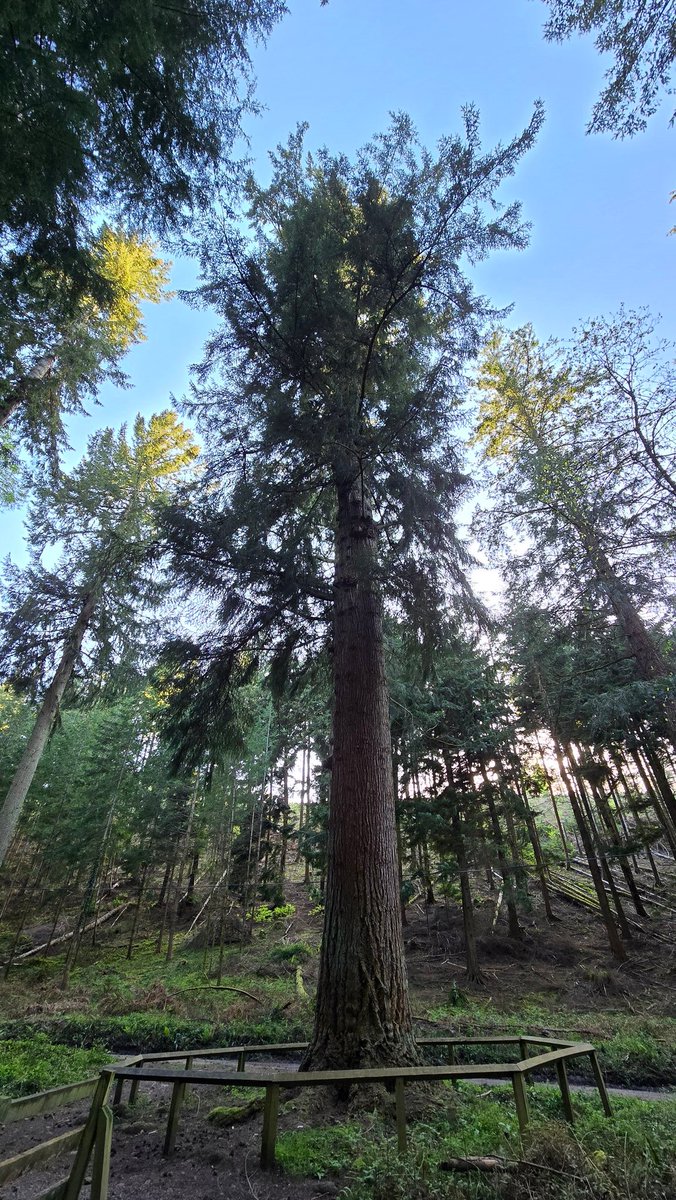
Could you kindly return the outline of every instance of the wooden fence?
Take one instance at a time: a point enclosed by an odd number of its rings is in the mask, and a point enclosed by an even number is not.
[[[0,1097],[0,1123],[8,1124],[32,1117],[48,1114],[68,1105],[91,1096],[95,1097],[100,1085],[100,1077],[96,1076],[87,1080],[54,1088],[38,1093],[14,1099]],[[42,1166],[52,1159],[63,1153],[78,1149],[87,1126],[85,1124],[36,1145],[0,1163],[0,1186],[10,1183],[25,1172]],[[60,1200],[69,1180],[65,1179],[39,1196],[35,1200]],[[119,1065],[134,1065],[143,1061],[139,1055]]]
[[[107,1100],[115,1081],[114,1103],[122,1100],[125,1081],[130,1083],[129,1102],[133,1102],[143,1081],[172,1084],[172,1093],[163,1150],[167,1157],[173,1153],[186,1087],[209,1085],[265,1088],[260,1162],[263,1169],[273,1168],[281,1090],[304,1087],[381,1082],[394,1087],[398,1151],[403,1154],[407,1149],[406,1082],[470,1079],[507,1079],[511,1080],[521,1136],[526,1132],[530,1120],[526,1083],[531,1072],[550,1067],[555,1069],[566,1119],[572,1123],[574,1115],[566,1063],[579,1058],[589,1058],[605,1115],[611,1116],[610,1102],[594,1046],[585,1042],[567,1042],[542,1037],[505,1035],[485,1038],[436,1037],[419,1039],[418,1045],[446,1048],[447,1065],[300,1072],[296,1070],[246,1072],[246,1059],[253,1054],[281,1054],[305,1050],[307,1043],[243,1046],[152,1054],[104,1068],[95,1090],[88,1120],[83,1129],[69,1180],[49,1194],[49,1200],[77,1200],[93,1152],[91,1200],[107,1200],[113,1120],[113,1109]],[[520,1058],[515,1062],[462,1064],[457,1061],[458,1048],[479,1045],[517,1045]],[[236,1058],[236,1070],[192,1070],[193,1058]],[[183,1068],[162,1069],[157,1063],[183,1061]],[[539,1051],[546,1046],[551,1049],[531,1055],[531,1047]]]

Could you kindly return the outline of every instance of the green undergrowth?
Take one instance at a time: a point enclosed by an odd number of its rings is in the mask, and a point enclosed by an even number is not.
[[[460,1084],[450,1118],[447,1104],[440,1102],[423,1120],[409,1123],[409,1153],[398,1160],[393,1129],[375,1114],[332,1127],[299,1129],[279,1135],[277,1158],[286,1174],[303,1177],[339,1176],[347,1188],[340,1194],[347,1200],[461,1200],[465,1197],[498,1200],[581,1200],[627,1200],[641,1195],[642,1200],[673,1200],[676,1186],[672,1149],[676,1141],[676,1100],[657,1102],[617,1099],[612,1120],[604,1118],[597,1097],[575,1096],[576,1123],[572,1131],[562,1120],[560,1097],[551,1089],[536,1086],[530,1089],[531,1125],[526,1144],[521,1147],[511,1088],[496,1088],[487,1093],[475,1086]],[[530,1163],[511,1171],[458,1173],[441,1170],[439,1164],[452,1159],[493,1154]]]
[[[266,1017],[256,1020],[238,1020],[226,1023],[199,1022],[155,1013],[135,1013],[119,1017],[104,1017],[78,1013],[67,1016],[8,1020],[0,1023],[0,1038],[31,1038],[40,1032],[59,1045],[85,1048],[100,1045],[118,1053],[155,1052],[188,1049],[307,1040],[308,1032],[306,1025]]]
[[[19,1097],[66,1084],[78,1082],[97,1074],[100,1067],[111,1060],[111,1054],[101,1045],[86,1049],[69,1047],[51,1042],[43,1033],[36,1033],[28,1039],[0,1040],[0,1096]]]
[[[454,1003],[439,1006],[426,1013],[429,1019],[455,1035],[480,1036],[484,1034],[527,1034],[571,1040],[591,1041],[596,1047],[607,1081],[614,1084],[633,1087],[676,1085],[676,1019],[605,1011],[592,1013],[551,1011],[528,1001],[523,1002],[515,1012],[505,1013],[488,1004],[459,1004],[454,996]],[[458,1061],[473,1062],[506,1061],[514,1057],[517,1048],[464,1047],[458,1054]],[[572,1074],[581,1078],[592,1078],[588,1060],[580,1059],[570,1066]],[[428,1025],[418,1031],[421,1036],[439,1033]]]
[[[224,972],[219,982],[209,970],[202,950],[187,948],[178,941],[173,961],[167,962],[164,956],[156,954],[154,940],[147,940],[136,947],[132,959],[127,960],[122,947],[103,944],[98,947],[87,947],[80,963],[71,971],[67,992],[62,992],[63,954],[15,966],[3,990],[5,1009],[14,1001],[20,1005],[27,991],[34,997],[36,990],[46,1003],[67,999],[70,1008],[85,1007],[112,1015],[123,1014],[137,1008],[161,1007],[165,1009],[181,1009],[181,1015],[191,1016],[198,1012],[216,1016],[227,1008],[258,1003],[271,1007],[286,1003],[294,994],[294,982],[291,974],[282,970],[276,975],[260,976],[251,969],[252,964],[238,948],[228,948],[224,957]]]

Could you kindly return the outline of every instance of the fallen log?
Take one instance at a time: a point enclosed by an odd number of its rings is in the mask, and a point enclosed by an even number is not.
[[[76,932],[76,928],[69,932],[39,946],[24,952],[12,959],[12,965],[35,956],[48,949],[72,939]],[[127,903],[121,907],[111,910],[102,917],[96,918],[82,929],[80,933],[84,934],[105,923],[113,917],[117,920],[131,905]],[[7,962],[3,962],[0,966],[6,966]]]
[[[508,1160],[499,1156],[471,1156],[462,1158],[458,1157],[443,1161],[439,1163],[439,1169],[445,1171],[467,1172],[472,1170],[487,1171],[513,1171],[520,1165],[516,1160]]]
[[[189,992],[204,990],[224,990],[243,995],[253,1000],[257,1003],[263,1005],[263,1000],[251,993],[243,989],[228,985],[202,985],[185,988],[168,994],[173,997],[179,996]]]

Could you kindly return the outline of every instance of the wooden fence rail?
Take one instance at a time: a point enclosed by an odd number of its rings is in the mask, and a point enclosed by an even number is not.
[[[469,1079],[511,1079],[520,1131],[523,1136],[530,1122],[526,1084],[530,1072],[549,1067],[555,1068],[566,1120],[573,1122],[574,1114],[566,1066],[567,1061],[588,1056],[605,1114],[611,1116],[610,1103],[594,1046],[586,1042],[573,1042],[532,1035],[507,1035],[460,1037],[445,1035],[418,1039],[418,1046],[446,1048],[447,1065],[302,1072],[277,1069],[246,1073],[246,1060],[250,1055],[293,1054],[307,1049],[305,1042],[184,1050],[135,1056],[103,1069],[99,1077],[16,1099],[0,1099],[0,1122],[7,1123],[50,1112],[90,1095],[94,1098],[85,1124],[0,1163],[0,1185],[66,1151],[77,1150],[70,1176],[44,1193],[36,1200],[77,1200],[93,1154],[91,1200],[107,1200],[114,1110],[107,1102],[115,1080],[114,1105],[121,1102],[125,1082],[130,1081],[129,1101],[134,1102],[141,1081],[172,1083],[172,1094],[163,1151],[166,1156],[173,1154],[185,1092],[189,1085],[211,1085],[265,1088],[260,1165],[267,1170],[274,1165],[281,1088],[381,1082],[394,1087],[398,1149],[403,1154],[407,1147],[406,1082]],[[519,1046],[519,1061],[491,1063],[457,1063],[458,1049],[483,1045]],[[193,1071],[193,1058],[236,1058],[236,1069]],[[183,1062],[183,1069],[164,1069],[155,1064]],[[548,1047],[549,1051],[530,1055],[530,1049]]]
[[[246,1058],[251,1054],[292,1053],[305,1049],[306,1043],[230,1047],[151,1054],[103,1069],[69,1179],[60,1193],[49,1200],[77,1200],[93,1150],[91,1200],[107,1200],[113,1113],[107,1102],[111,1086],[116,1079],[115,1098],[121,1101],[125,1080],[131,1083],[130,1102],[134,1099],[142,1081],[172,1084],[172,1094],[164,1143],[164,1155],[169,1156],[173,1153],[186,1087],[210,1085],[265,1088],[260,1162],[265,1170],[274,1166],[281,1089],[344,1084],[384,1083],[394,1087],[398,1150],[402,1155],[407,1149],[406,1082],[470,1079],[511,1079],[520,1132],[523,1137],[530,1121],[526,1083],[530,1072],[551,1066],[556,1072],[565,1118],[572,1123],[574,1114],[566,1067],[568,1061],[588,1056],[606,1117],[611,1115],[610,1101],[593,1044],[585,1042],[572,1042],[527,1035],[499,1035],[495,1037],[440,1037],[419,1039],[418,1045],[446,1047],[449,1062],[442,1066],[422,1066],[300,1072],[275,1069],[249,1073],[245,1071]],[[457,1064],[454,1057],[459,1046],[494,1045],[518,1045],[521,1058],[513,1062]],[[237,1058],[237,1070],[192,1070],[193,1058]],[[163,1069],[155,1063],[183,1061],[183,1069]],[[550,1051],[529,1056],[530,1047],[548,1047]]]
[[[74,1102],[93,1096],[92,1109],[99,1106],[97,1098],[101,1093],[101,1076],[95,1076],[87,1080],[50,1089],[15,1099],[0,1097],[0,1123],[7,1124],[28,1118],[51,1113]],[[91,1110],[87,1123],[34,1146],[0,1163],[0,1186],[11,1182],[27,1171],[43,1165],[60,1154],[81,1148],[83,1139],[90,1126]],[[65,1179],[41,1195],[35,1200],[62,1200],[69,1180]],[[119,1066],[130,1066],[143,1062],[141,1055],[124,1060]]]

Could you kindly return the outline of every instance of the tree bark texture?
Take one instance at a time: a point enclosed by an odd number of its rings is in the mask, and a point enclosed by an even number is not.
[[[333,757],[329,815],[325,922],[320,965],[314,1035],[301,1068],[309,1069],[414,1063],[420,1061],[413,1034],[402,939],[389,715],[389,700],[385,673],[381,602],[375,577],[376,528],[361,488],[338,487],[338,518],[335,576]]]
[[[16,410],[28,401],[37,381],[44,379],[49,375],[56,361],[56,357],[50,354],[41,357],[31,370],[17,382],[8,394],[0,403],[0,427],[5,426]]]
[[[11,783],[0,813],[0,865],[3,863],[15,832],[24,802],[47,742],[63,696],[79,654],[84,637],[93,615],[97,598],[94,588],[85,597],[78,617],[67,640],[53,679],[46,691],[32,731]]]

